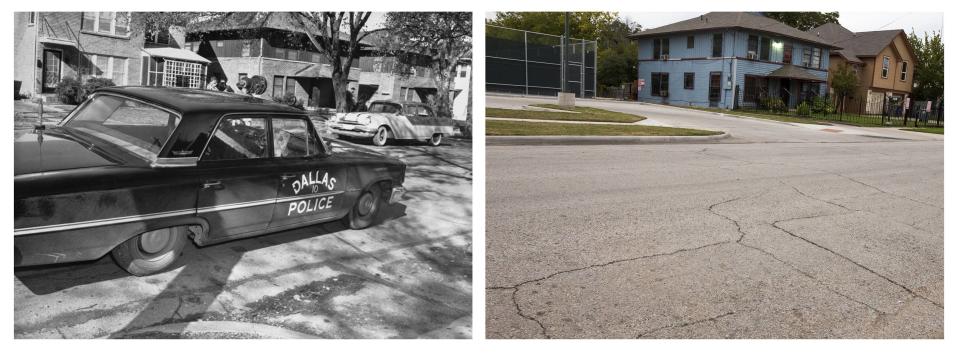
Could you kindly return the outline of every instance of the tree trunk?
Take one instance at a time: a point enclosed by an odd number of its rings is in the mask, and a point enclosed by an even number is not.
[[[348,72],[344,72],[335,68],[334,67],[331,77],[333,87],[334,99],[337,112],[348,112],[352,111],[349,97],[349,87]]]

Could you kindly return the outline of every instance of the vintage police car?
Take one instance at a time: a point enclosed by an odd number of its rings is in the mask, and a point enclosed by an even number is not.
[[[172,265],[189,239],[201,246],[340,219],[353,230],[370,226],[384,202],[395,203],[402,194],[406,166],[399,160],[360,150],[335,150],[319,137],[304,111],[242,95],[197,90],[147,87],[114,87],[99,90],[55,126],[15,132],[15,231],[15,267],[98,259],[110,252],[119,265],[134,275],[147,275],[162,271]]]
[[[377,146],[384,146],[389,139],[401,140],[416,140],[425,141],[434,146],[439,146],[444,136],[450,136],[453,132],[453,120],[448,117],[437,117],[430,107],[422,103],[388,100],[373,101],[366,112],[355,112],[343,114],[338,114],[331,119],[329,123],[332,132],[342,137],[367,139]]]

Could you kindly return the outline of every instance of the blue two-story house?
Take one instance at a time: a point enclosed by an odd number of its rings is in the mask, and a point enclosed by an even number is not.
[[[840,49],[816,36],[755,13],[735,12],[713,12],[691,19],[633,34],[630,38],[638,41],[639,63],[638,72],[641,85],[638,95],[639,101],[683,106],[716,107],[729,109],[760,105],[766,98],[779,97],[790,108],[816,95],[825,95],[828,90],[826,86],[829,64],[829,50]]]

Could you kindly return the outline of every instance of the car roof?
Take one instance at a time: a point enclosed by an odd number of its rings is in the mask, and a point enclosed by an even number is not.
[[[240,94],[198,89],[142,86],[117,86],[98,89],[95,93],[112,93],[127,96],[160,105],[179,112],[184,116],[199,113],[219,112],[224,113],[249,112],[254,113],[286,113],[305,114],[305,111],[268,100]]]
[[[429,106],[425,103],[406,100],[400,100],[391,99],[387,100],[377,100],[372,102],[371,104],[374,103],[388,103],[397,104],[405,106],[424,106],[428,107]]]

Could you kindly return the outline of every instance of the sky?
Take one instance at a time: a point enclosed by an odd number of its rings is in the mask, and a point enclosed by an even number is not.
[[[941,31],[943,26],[943,13],[914,12],[840,12],[839,21],[842,26],[852,31],[856,32],[895,29],[902,29],[909,33],[914,29],[918,35],[924,32]],[[700,15],[704,12],[620,12],[620,17],[634,23],[638,22],[645,30],[692,18]]]

